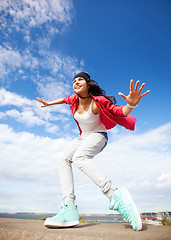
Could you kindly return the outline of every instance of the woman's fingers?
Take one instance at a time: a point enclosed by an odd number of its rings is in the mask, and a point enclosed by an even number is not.
[[[43,100],[37,97],[36,99],[40,102],[43,102]]]
[[[130,84],[130,92],[133,92],[133,79],[131,79]]]
[[[37,97],[36,99],[44,105],[42,106],[40,107],[46,107],[47,106],[47,102]]]
[[[124,100],[126,100],[126,96],[122,93],[120,92],[118,93],[122,98],[123,96]]]
[[[136,93],[138,90],[139,85],[140,81],[138,80],[136,83],[135,88]]]
[[[140,96],[142,97],[146,95],[151,91],[149,90],[147,91]]]
[[[140,88],[139,90],[140,94],[145,85],[145,83],[143,83]]]
[[[140,87],[138,91],[138,89],[140,81],[138,80],[135,85],[135,90],[133,90],[133,78],[130,82],[130,92],[135,92],[133,91],[141,93],[145,85],[145,83],[143,83]],[[147,91],[140,96],[142,97],[146,95],[151,91],[149,90]]]

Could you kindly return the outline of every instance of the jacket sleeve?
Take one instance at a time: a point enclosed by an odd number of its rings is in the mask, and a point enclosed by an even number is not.
[[[116,116],[125,117],[124,113],[123,115],[123,109],[122,111],[123,106],[115,105],[110,102],[112,101],[110,101],[104,97],[101,97],[100,99],[100,103],[101,107],[107,109],[112,115]]]
[[[75,95],[70,95],[68,96],[63,99],[64,103],[69,104],[71,105],[75,97]]]

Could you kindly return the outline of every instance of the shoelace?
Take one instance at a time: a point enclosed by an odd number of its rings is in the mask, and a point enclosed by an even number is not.
[[[70,204],[68,205],[63,205],[61,208],[61,209],[58,214],[53,217],[54,218],[58,218],[58,217],[63,215],[68,212],[69,208],[70,208]]]

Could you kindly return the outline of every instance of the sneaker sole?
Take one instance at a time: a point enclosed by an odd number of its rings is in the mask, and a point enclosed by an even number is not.
[[[70,227],[79,225],[79,221],[77,220],[73,221],[67,222],[51,222],[53,221],[46,222],[45,220],[44,226],[47,227],[53,228],[64,227]]]
[[[138,210],[131,196],[128,191],[124,186],[123,188],[127,195],[129,200],[133,206],[135,210],[137,219],[138,219],[138,225],[139,227],[135,230],[134,228],[135,231],[139,231],[142,230],[142,223],[140,215]]]

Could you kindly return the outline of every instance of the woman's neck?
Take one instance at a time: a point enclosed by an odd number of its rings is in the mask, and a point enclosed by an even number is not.
[[[87,105],[91,103],[92,98],[93,97],[89,96],[88,97],[84,99],[79,97],[79,104],[82,105]]]

